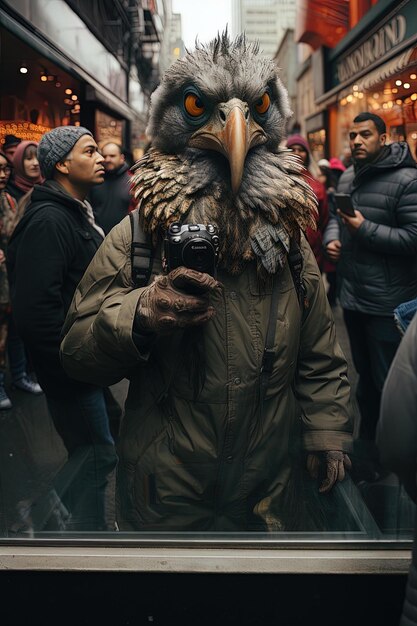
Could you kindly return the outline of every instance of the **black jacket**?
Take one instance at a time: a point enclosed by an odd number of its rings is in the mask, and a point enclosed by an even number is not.
[[[107,172],[103,183],[94,187],[90,193],[90,199],[94,212],[97,223],[101,226],[106,234],[127,215],[132,198],[130,191],[130,175],[128,169],[128,165],[124,164],[116,172]]]
[[[417,485],[416,481],[417,463],[417,315],[411,322],[400,344],[384,385],[381,403],[381,412],[377,432],[377,443],[380,453],[382,463],[397,474],[411,498],[417,502]],[[408,578],[406,594],[400,626],[406,626],[417,625],[417,534],[415,534],[413,550],[413,559]]]
[[[13,314],[20,335],[30,353],[38,379],[44,391],[52,397],[60,397],[71,394],[83,385],[68,378],[60,364],[59,353],[62,327],[75,290],[88,265],[102,241],[102,237],[88,221],[80,202],[68,195],[62,187],[53,181],[46,181],[43,185],[35,185],[30,204],[10,239],[7,258]]]
[[[18,187],[17,186],[14,181],[14,180],[10,178],[8,182],[6,188],[6,190],[18,203],[20,200],[27,192]]]
[[[340,302],[343,308],[376,315],[392,315],[395,307],[402,302],[413,299],[417,293],[417,168],[406,143],[394,143],[387,147],[381,159],[365,166],[355,173],[353,166],[344,172],[339,181],[338,192],[351,194],[354,207],[363,213],[365,220],[353,237],[341,223],[338,217],[332,216],[324,235],[324,245],[338,238],[342,244],[341,257],[336,268],[340,279]]]

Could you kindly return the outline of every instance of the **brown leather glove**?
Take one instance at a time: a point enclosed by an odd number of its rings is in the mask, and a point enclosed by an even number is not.
[[[324,470],[325,476],[319,488],[319,493],[325,493],[329,492],[337,481],[343,481],[345,477],[346,471],[351,469],[352,465],[348,455],[341,451],[327,451],[325,452],[308,454],[306,465],[308,472],[313,479],[318,479],[320,470]]]
[[[209,293],[220,288],[220,283],[211,276],[182,266],[173,270],[166,276],[158,276],[141,294],[137,307],[136,320],[139,330],[161,334],[188,327],[201,325],[210,320],[215,314],[215,310],[209,303]]]

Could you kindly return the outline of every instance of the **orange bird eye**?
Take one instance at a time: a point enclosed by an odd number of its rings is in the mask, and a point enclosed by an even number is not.
[[[267,112],[270,106],[270,97],[269,95],[266,91],[261,98],[256,102],[255,107],[256,111],[260,114],[263,114]]]
[[[190,93],[191,94],[186,95],[184,103],[185,108],[188,114],[193,117],[197,117],[203,114],[205,110],[204,104],[201,100],[198,95]]]

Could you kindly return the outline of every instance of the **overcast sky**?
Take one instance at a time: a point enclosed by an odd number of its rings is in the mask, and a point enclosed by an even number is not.
[[[230,33],[231,27],[231,13],[230,0],[173,0],[173,12],[182,14],[182,31],[184,44],[189,49],[194,49],[196,36],[202,43],[206,43],[215,37],[218,31],[222,32],[228,23]]]

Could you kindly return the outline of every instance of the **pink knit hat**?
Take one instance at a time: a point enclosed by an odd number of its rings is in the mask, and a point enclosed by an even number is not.
[[[330,168],[333,169],[337,170],[341,170],[342,172],[346,170],[346,167],[345,167],[340,159],[334,157],[330,159]]]
[[[301,145],[308,153],[310,150],[307,140],[300,135],[299,134],[295,134],[288,137],[287,140],[286,144],[287,148],[289,148],[294,145]]]

